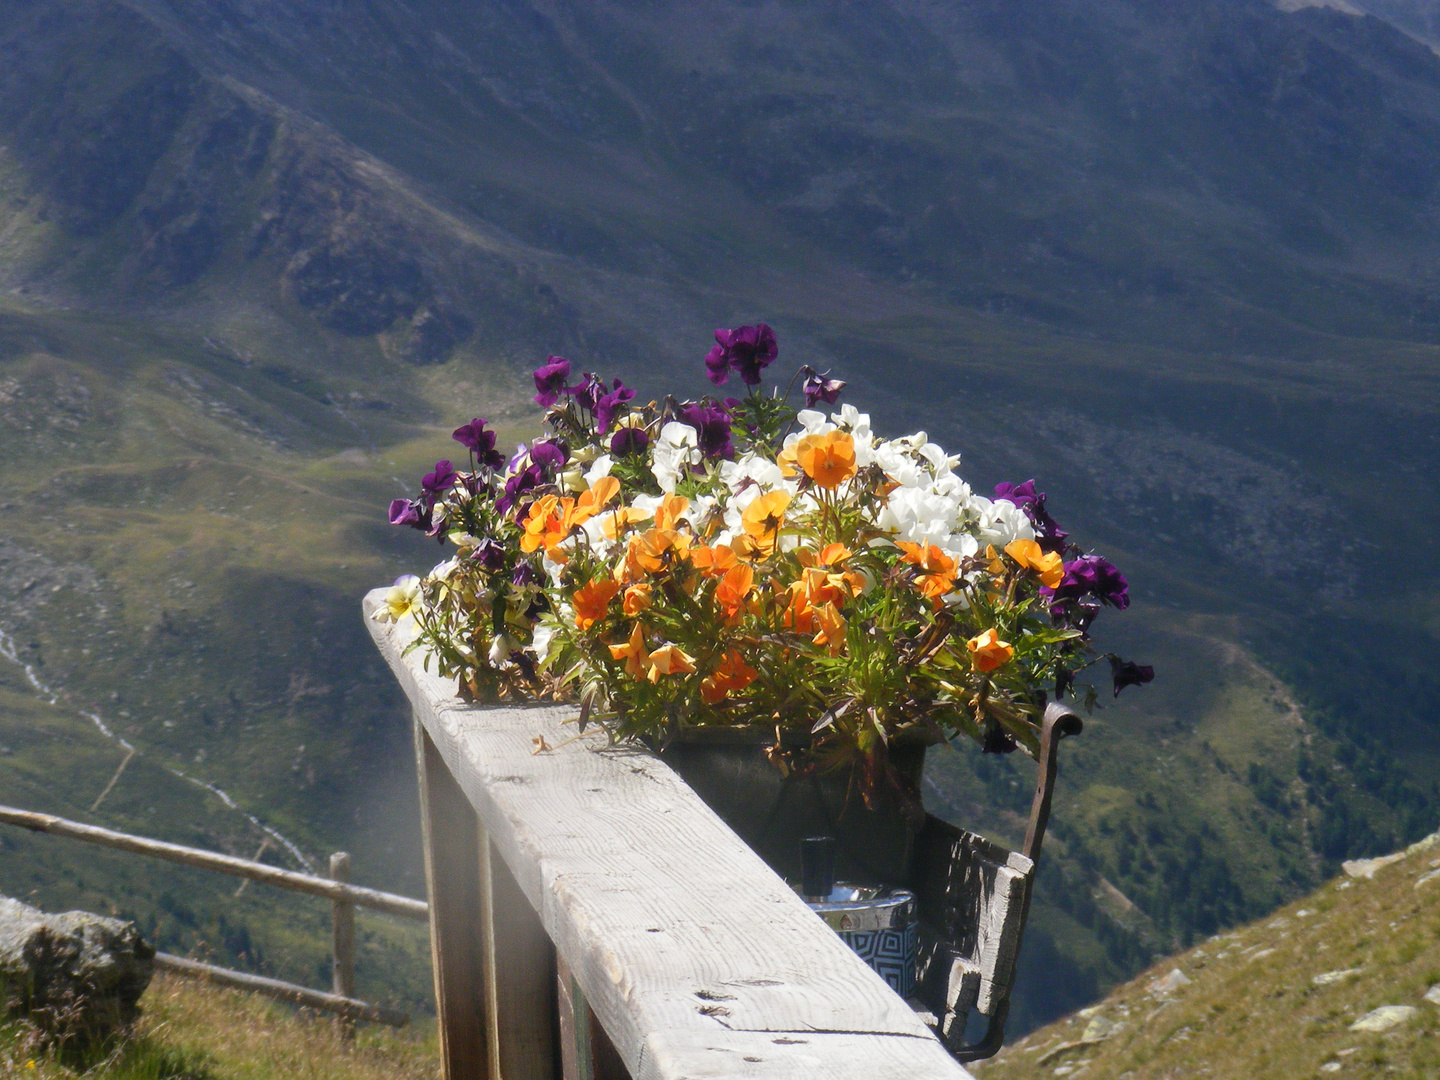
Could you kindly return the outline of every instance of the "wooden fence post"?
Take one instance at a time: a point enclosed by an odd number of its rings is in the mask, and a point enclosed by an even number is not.
[[[487,1022],[491,1051],[491,1067],[502,1080],[554,1080],[556,1073],[556,1050],[559,1034],[556,1001],[556,953],[539,917],[500,854],[487,842],[490,857],[483,871],[484,929],[487,984]]]
[[[483,933],[482,860],[488,869],[488,844],[474,810],[446,765],[431,738],[417,718],[414,729],[420,793],[425,864],[428,891],[432,964],[443,1080],[499,1080],[492,1074],[487,1044],[485,996],[486,980]]]
[[[332,991],[337,995],[348,998],[356,998],[354,905],[346,901],[333,901],[332,912]],[[350,879],[350,856],[344,852],[336,852],[329,857],[329,875],[332,880],[348,883]],[[352,1041],[356,1030],[352,1021],[341,1018],[341,1039]]]

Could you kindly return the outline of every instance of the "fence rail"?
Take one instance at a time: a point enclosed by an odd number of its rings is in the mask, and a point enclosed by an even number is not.
[[[334,1012],[348,1019],[402,1026],[410,1019],[400,1011],[355,999],[354,906],[360,906],[415,920],[429,921],[429,908],[426,902],[348,883],[349,855],[338,852],[330,858],[331,879],[275,868],[259,862],[92,826],[47,814],[0,806],[1,823],[237,876],[292,891],[306,893],[332,901],[333,993],[328,993],[293,984],[160,953],[156,954],[156,967],[179,974],[256,992],[305,1006]]]

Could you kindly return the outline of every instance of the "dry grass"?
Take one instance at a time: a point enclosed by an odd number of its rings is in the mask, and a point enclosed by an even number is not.
[[[1440,1076],[1440,1006],[1424,999],[1427,989],[1440,983],[1440,845],[1438,833],[1368,879],[1343,877],[1264,920],[1217,937],[1151,968],[1097,1005],[1033,1033],[976,1070],[986,1080],[1027,1080],[1056,1077],[1084,1080],[1153,1080],[1188,1077],[1257,1080],[1362,1077],[1432,1080]],[[1414,1007],[1411,1018],[1385,1032],[1351,1031],[1351,1024],[1372,1010],[1387,1005]],[[1188,982],[1170,976],[1177,969]]]
[[[107,1058],[91,1065],[84,1075],[95,1080],[357,1080],[435,1080],[440,1076],[433,1021],[399,1031],[362,1024],[353,1043],[342,1042],[338,1022],[332,1017],[292,1009],[258,996],[158,974],[142,1001],[144,1013],[133,1036],[116,1046]],[[0,1077],[28,1080],[72,1080],[78,1074],[54,1053],[39,1053],[28,1047],[19,1032],[0,1033]]]

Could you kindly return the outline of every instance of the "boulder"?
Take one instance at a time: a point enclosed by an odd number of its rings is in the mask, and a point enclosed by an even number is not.
[[[1384,1032],[1407,1022],[1417,1014],[1418,1010],[1412,1006],[1386,1005],[1370,1011],[1350,1025],[1349,1031]]]
[[[87,1041],[101,1038],[138,1016],[137,1002],[151,980],[154,949],[132,923],[77,911],[51,915],[0,895],[0,1013],[27,1019],[49,1037]]]

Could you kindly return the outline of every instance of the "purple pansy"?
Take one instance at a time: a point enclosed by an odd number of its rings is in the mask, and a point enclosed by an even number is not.
[[[458,428],[452,433],[452,438],[469,449],[478,464],[494,469],[502,467],[505,463],[504,455],[496,449],[496,433],[486,428],[486,420],[476,417],[469,423]]]
[[[648,434],[643,428],[635,427],[622,427],[616,430],[610,441],[609,447],[611,454],[617,457],[625,457],[642,453],[647,448],[650,440]]]
[[[492,538],[486,537],[472,551],[470,557],[473,561],[477,562],[486,570],[493,573],[503,569],[506,559],[506,551],[504,545]]]
[[[604,381],[594,374],[589,372],[583,372],[581,383],[567,390],[584,409],[594,412],[599,401],[608,391]]]
[[[616,413],[619,408],[634,399],[636,391],[627,387],[618,378],[613,381],[613,389],[596,400],[594,411],[598,434],[605,434],[609,429]]]
[[[389,505],[389,520],[392,525],[407,525],[422,530],[428,530],[431,526],[431,515],[430,506],[422,500],[396,499]]]
[[[525,587],[540,584],[543,580],[543,575],[527,562],[521,562],[516,568],[512,576],[512,583],[518,587]]]
[[[1026,508],[1044,499],[1044,495],[1036,491],[1036,481],[1032,479],[1018,484],[1007,482],[1003,482],[995,486],[995,501],[1008,501],[1022,508]]]
[[[569,361],[560,356],[547,356],[547,361],[532,373],[537,392],[535,396],[536,403],[547,408],[553,405],[560,395],[567,390],[566,383],[572,370]]]
[[[568,448],[562,443],[557,440],[535,442],[530,449],[530,460],[533,465],[537,465],[546,471],[547,475],[552,475],[560,470],[569,458]]]
[[[1149,684],[1154,678],[1154,667],[1149,665],[1143,665],[1112,655],[1109,658],[1112,672],[1113,694],[1116,698],[1126,686]]]
[[[501,515],[509,514],[510,510],[518,503],[525,494],[543,482],[545,478],[544,473],[540,466],[532,463],[524,469],[512,476],[506,481],[504,493],[496,502],[496,508]]]
[[[715,333],[716,344],[705,357],[708,378],[716,385],[725,384],[732,369],[747,385],[754,386],[760,383],[762,369],[772,363],[778,357],[778,344],[774,331],[765,322],[732,329],[716,328]]]
[[[807,366],[804,370],[806,376],[802,389],[808,407],[813,408],[820,400],[832,405],[836,404],[846,383],[842,381],[828,378],[828,373],[819,373]]]
[[[729,413],[720,407],[701,404],[691,404],[683,408],[679,415],[679,421],[697,430],[697,446],[706,458],[733,458],[734,451],[731,439],[731,418]]]
[[[454,486],[457,475],[449,460],[441,460],[436,463],[433,471],[425,475],[422,479],[422,491],[424,495],[432,499],[444,493]]]

